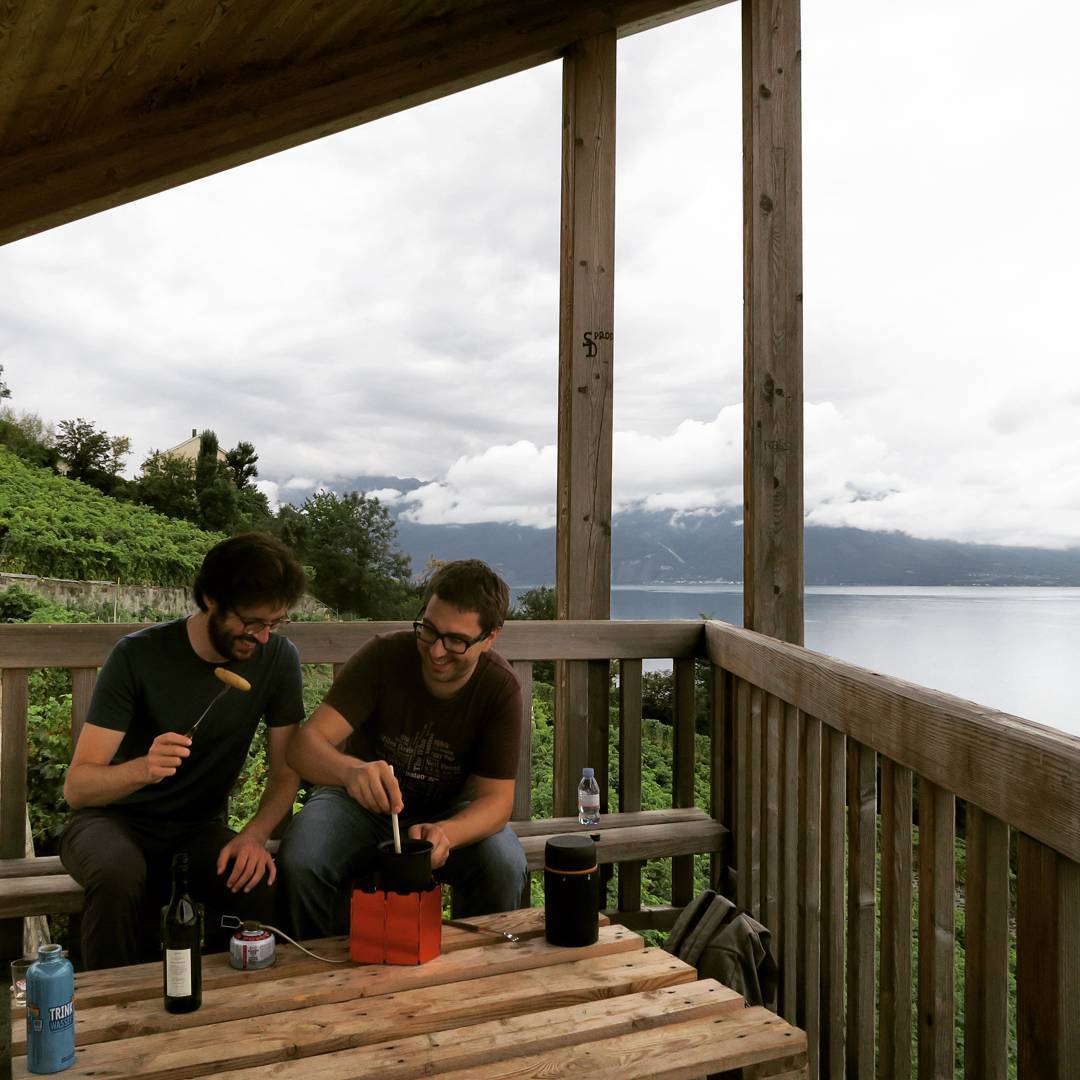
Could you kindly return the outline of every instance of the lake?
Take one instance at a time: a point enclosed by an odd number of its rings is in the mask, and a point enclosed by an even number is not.
[[[1080,736],[1080,705],[1069,697],[1080,634],[1080,588],[998,587],[807,587],[805,605],[805,646],[873,670],[959,696],[1075,734]],[[742,625],[742,588],[737,585],[613,586],[612,614],[615,619],[680,619],[707,616]],[[526,589],[518,586],[511,591],[515,597]]]

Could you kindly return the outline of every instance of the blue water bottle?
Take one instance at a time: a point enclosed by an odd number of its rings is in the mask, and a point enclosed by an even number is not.
[[[75,1061],[75,1019],[73,999],[74,985],[73,966],[62,955],[61,945],[47,944],[39,947],[38,958],[28,969],[26,982],[27,1052],[27,1067],[31,1073],[55,1073],[70,1067]]]

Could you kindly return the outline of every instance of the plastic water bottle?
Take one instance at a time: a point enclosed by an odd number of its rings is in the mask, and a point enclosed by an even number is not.
[[[578,786],[578,822],[583,825],[598,825],[600,821],[600,790],[594,776],[594,768],[585,767],[582,771],[582,778]]]
[[[74,981],[72,964],[62,956],[61,946],[56,944],[39,945],[38,958],[28,969],[26,993],[27,1067],[31,1073],[55,1073],[70,1067],[75,1061],[75,1017],[73,1001]]]

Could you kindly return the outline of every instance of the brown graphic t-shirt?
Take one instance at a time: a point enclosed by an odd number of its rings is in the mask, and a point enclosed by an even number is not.
[[[511,780],[516,774],[519,750],[522,701],[520,684],[508,662],[492,650],[482,653],[470,680],[452,699],[440,700],[428,692],[422,678],[420,657],[412,631],[375,636],[348,661],[324,699],[354,727],[343,750],[365,761],[384,759],[394,767],[404,803],[403,817],[420,822],[445,813],[465,796],[465,785],[470,775]]]

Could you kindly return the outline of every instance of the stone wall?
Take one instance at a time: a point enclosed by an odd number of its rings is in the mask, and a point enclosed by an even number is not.
[[[113,611],[130,615],[146,611],[157,611],[178,618],[196,609],[189,589],[170,587],[128,586],[121,583],[104,581],[83,581],[46,578],[10,573],[0,573],[0,590],[15,585],[62,605],[93,612],[101,611],[104,619],[111,619]],[[293,609],[310,614],[332,614],[328,608],[311,596],[305,595]]]

